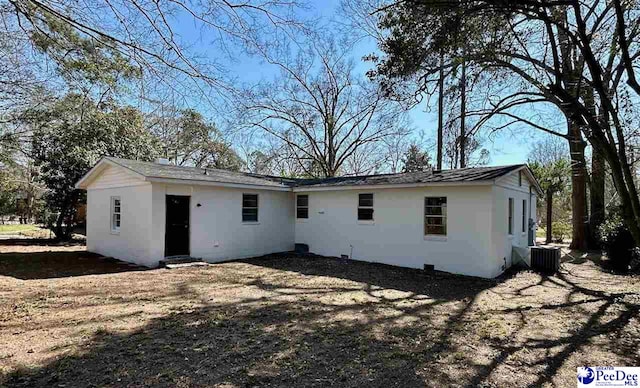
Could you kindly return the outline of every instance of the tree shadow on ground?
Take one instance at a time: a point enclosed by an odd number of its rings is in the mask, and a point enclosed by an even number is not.
[[[495,286],[500,280],[487,279],[467,276],[457,275],[436,271],[426,271],[383,264],[366,262],[354,260],[312,255],[297,255],[289,253],[283,253],[238,261],[250,264],[278,270],[293,272],[309,276],[328,276],[362,283],[381,288],[409,292],[415,295],[424,295],[436,300],[460,300],[471,297],[482,291]]]
[[[243,387],[264,386],[292,386],[321,387],[333,385],[342,386],[418,387],[424,385],[422,378],[416,374],[419,359],[398,345],[405,340],[403,332],[396,332],[396,336],[378,340],[367,323],[327,323],[319,318],[329,312],[312,304],[278,303],[250,309],[232,305],[201,308],[190,311],[181,311],[153,321],[141,330],[132,334],[98,333],[83,353],[55,361],[41,369],[18,371],[7,377],[6,384],[12,386],[225,386]]]
[[[239,294],[234,300],[216,299],[217,294],[202,281],[180,283],[179,290],[184,299],[200,300],[197,306],[189,305],[161,317],[152,319],[142,328],[133,332],[99,331],[74,354],[55,359],[41,368],[24,368],[0,378],[8,386],[217,386],[236,387],[271,386],[322,387],[524,386],[558,385],[556,379],[561,370],[571,369],[571,383],[575,384],[575,367],[567,368],[567,361],[604,335],[610,336],[605,350],[632,364],[637,364],[637,337],[631,338],[626,326],[638,319],[638,303],[633,292],[609,292],[587,286],[568,267],[556,276],[525,276],[521,282],[516,274],[507,286],[493,281],[440,274],[425,275],[415,271],[357,262],[343,263],[338,259],[274,258],[251,259],[242,262],[275,270],[260,272],[253,267],[229,265],[213,266],[208,271],[218,271],[222,267],[245,274],[237,283],[220,285],[230,295]],[[281,280],[298,274],[328,277],[331,281],[324,282],[316,279]],[[560,314],[546,333],[541,331],[544,317]],[[570,317],[576,317],[575,330],[567,330],[560,325]],[[381,296],[381,290],[403,290],[406,294],[390,293],[393,299]],[[527,300],[534,291],[543,295],[541,304]],[[546,292],[560,292],[561,298],[544,298]],[[495,322],[500,333],[488,332]],[[488,293],[496,302],[487,304]],[[332,279],[357,281],[352,283]]]
[[[52,239],[44,238],[46,239],[38,238],[10,238],[6,239],[2,238],[0,240],[0,246],[84,246],[87,242],[83,239],[61,240]]]
[[[80,250],[60,251],[18,252],[0,253],[0,276],[8,276],[23,280],[56,278],[87,275],[102,274],[145,270],[149,268],[134,265],[85,251]]]

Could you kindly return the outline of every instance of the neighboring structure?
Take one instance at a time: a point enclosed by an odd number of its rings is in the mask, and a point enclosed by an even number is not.
[[[307,244],[313,253],[416,268],[432,267],[437,270],[484,277],[495,277],[511,265],[512,247],[527,247],[530,225],[535,225],[535,207],[540,188],[528,167],[521,165],[322,179],[291,179],[210,169],[202,169],[120,159],[102,158],[75,186],[87,190],[87,247],[90,251],[153,267],[166,256],[189,255],[213,262],[292,250],[295,243]]]

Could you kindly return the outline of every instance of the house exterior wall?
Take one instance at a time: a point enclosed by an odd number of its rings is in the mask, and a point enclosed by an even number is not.
[[[148,183],[123,168],[110,166],[107,166],[105,170],[89,185],[89,189],[109,189],[121,187],[126,187],[142,185],[148,185]]]
[[[309,218],[295,221],[295,242],[308,244],[311,252],[329,256],[347,255],[354,259],[422,269],[425,264],[431,264],[438,270],[477,276],[492,277],[502,271],[495,261],[491,240],[493,199],[492,185],[466,185],[462,186],[436,186],[417,188],[300,192],[309,195]],[[430,196],[447,196],[447,237],[424,237],[424,198]],[[358,193],[374,193],[374,222],[367,222],[357,220]],[[290,207],[296,207],[293,200]]]
[[[313,253],[330,256],[347,255],[354,259],[415,268],[431,265],[438,270],[484,277],[495,277],[512,264],[511,252],[513,246],[526,247],[528,234],[522,231],[522,201],[527,200],[527,218],[536,218],[536,195],[524,173],[520,184],[517,171],[499,179],[494,183],[442,186],[305,191],[297,192],[230,188],[196,185],[153,183],[143,180],[123,168],[109,166],[87,187],[87,250],[148,266],[156,266],[164,257],[165,245],[166,195],[190,195],[190,255],[214,262],[292,250],[295,243],[308,244]],[[447,236],[424,236],[424,198],[431,197],[447,197]],[[259,221],[255,223],[242,223],[242,193],[259,194]],[[358,197],[360,193],[374,193],[374,221],[357,221]],[[111,199],[114,195],[120,197],[122,211],[120,233],[111,232]],[[296,219],[296,194],[309,195],[309,219]],[[508,234],[508,198],[514,198],[513,235]]]
[[[528,247],[528,218],[532,218],[535,224],[536,220],[536,194],[525,174],[522,177],[522,185],[519,184],[518,172],[515,172],[498,179],[493,187],[492,237],[493,255],[495,262],[501,265],[505,265],[505,269],[512,265],[512,246],[523,247]],[[514,207],[513,234],[509,235],[508,230],[508,218],[509,198],[514,198]],[[527,207],[526,211],[527,215],[525,222],[525,232],[522,231],[522,220],[523,200],[527,201]]]
[[[87,189],[87,250],[126,261],[144,265],[155,265],[149,258],[151,235],[151,228],[152,212],[151,201],[152,187],[150,183],[140,185],[139,181],[135,185],[112,188],[101,188],[101,184]],[[111,196],[120,196],[121,204],[121,223],[120,230],[117,234],[111,231]]]
[[[289,251],[293,249],[294,233],[293,192],[228,188],[196,185],[192,186],[154,183],[152,193],[153,211],[151,224],[152,238],[150,257],[155,262],[164,258],[165,234],[166,195],[190,195],[190,255],[212,262],[263,255],[275,252]],[[259,219],[257,223],[242,223],[242,197],[243,193],[259,194]]]

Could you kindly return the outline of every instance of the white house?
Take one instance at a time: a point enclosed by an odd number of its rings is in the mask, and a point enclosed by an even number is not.
[[[293,250],[295,244],[306,244],[313,253],[329,256],[344,256],[355,259],[415,268],[428,268],[455,273],[494,278],[511,265],[512,247],[527,247],[535,222],[536,199],[542,191],[527,165],[470,168],[425,172],[317,179],[291,179],[212,169],[203,169],[104,157],[77,183],[76,188],[87,190],[87,250],[152,267],[167,256],[187,255],[214,262]]]

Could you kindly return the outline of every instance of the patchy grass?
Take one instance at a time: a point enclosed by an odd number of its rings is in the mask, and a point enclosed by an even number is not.
[[[39,229],[41,228],[36,225],[30,224],[3,224],[5,225],[0,225],[0,234],[15,234],[26,231],[34,231]]]
[[[52,232],[49,229],[40,227],[41,226],[30,224],[8,224],[4,225],[0,225],[0,236],[20,236],[30,238],[39,238],[41,239],[50,238],[54,236]]]
[[[217,387],[282,386],[318,387],[331,386],[421,387],[426,386],[575,386],[577,365],[640,365],[640,278],[603,273],[588,256],[567,254],[560,273],[549,277],[526,271],[501,280],[486,280],[326,258],[268,257],[195,268],[130,271],[119,263],[104,263],[77,247],[0,247],[0,331],[0,386],[213,386]],[[31,262],[32,271],[25,270],[16,276],[16,262]],[[101,267],[90,275],[75,276],[100,263]],[[55,268],[60,252],[70,255],[59,262],[63,270]],[[72,272],[74,256],[80,269]]]

